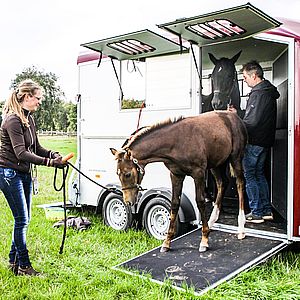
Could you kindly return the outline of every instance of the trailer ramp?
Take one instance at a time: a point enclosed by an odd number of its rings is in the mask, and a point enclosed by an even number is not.
[[[198,251],[201,233],[201,229],[197,229],[189,233],[174,240],[172,243],[170,252],[164,253],[160,253],[160,247],[156,248],[116,266],[114,268],[133,275],[143,276],[146,274],[151,274],[151,280],[161,284],[167,279],[171,280],[173,287],[177,289],[182,289],[183,284],[195,289],[195,295],[200,295],[215,287],[223,282],[232,278],[241,272],[250,268],[264,261],[287,246],[287,242],[282,240],[255,236],[248,234],[244,240],[238,240],[236,232],[219,230],[213,230],[210,235],[210,247],[206,252],[200,253]]]

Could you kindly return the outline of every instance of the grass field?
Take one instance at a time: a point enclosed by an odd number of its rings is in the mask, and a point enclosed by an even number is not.
[[[265,263],[247,272],[241,274],[229,282],[225,283],[201,297],[193,296],[192,290],[188,289],[184,292],[180,292],[171,288],[170,282],[166,282],[162,285],[155,284],[148,279],[143,279],[110,269],[120,263],[161,244],[161,242],[149,237],[145,232],[132,230],[125,232],[118,232],[104,225],[99,216],[84,213],[93,223],[89,230],[80,232],[71,229],[67,230],[67,237],[63,254],[58,254],[62,236],[62,228],[55,229],[51,227],[54,222],[46,219],[44,210],[35,206],[39,204],[62,201],[61,193],[54,191],[53,186],[54,168],[39,167],[40,193],[33,197],[32,218],[29,228],[27,242],[33,266],[44,274],[39,277],[16,277],[7,269],[8,255],[11,239],[13,220],[5,199],[1,192],[0,199],[2,226],[0,226],[0,237],[1,243],[0,254],[0,299],[109,299],[141,299],[145,300],[156,299],[215,299],[300,299],[300,254],[292,251],[286,251],[276,255]],[[52,138],[40,137],[41,144],[50,149],[57,150],[64,155],[70,152],[76,152],[75,138]],[[75,158],[70,161],[74,162]]]

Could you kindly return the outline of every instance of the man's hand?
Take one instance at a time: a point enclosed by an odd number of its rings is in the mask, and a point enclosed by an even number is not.
[[[237,113],[237,109],[233,107],[235,106],[232,105],[228,105],[227,110],[228,111],[235,113]]]

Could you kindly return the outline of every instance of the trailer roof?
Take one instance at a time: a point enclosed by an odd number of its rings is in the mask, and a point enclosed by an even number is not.
[[[187,19],[183,19],[172,22],[159,25],[158,26],[165,29],[170,33],[171,29],[177,28],[177,22],[182,29],[184,22],[191,24],[198,23],[201,18],[207,22],[214,16],[232,16],[235,23],[241,28],[247,30],[247,32],[230,36],[225,36],[222,38],[209,39],[204,46],[204,52],[214,50],[215,55],[226,56],[230,56],[237,48],[244,51],[242,56],[247,60],[247,57],[255,57],[259,61],[265,61],[277,56],[277,52],[282,50],[279,46],[269,49],[267,53],[255,51],[256,46],[264,42],[251,38],[251,37],[262,31],[271,34],[290,37],[300,41],[300,23],[297,21],[281,18],[277,21],[257,9],[251,5],[245,5],[197,17]],[[130,59],[140,59],[146,57],[154,56],[162,54],[169,54],[179,52],[181,46],[176,42],[178,39],[178,34],[174,35],[174,40],[168,36],[167,38],[148,30],[144,30],[138,32],[126,34],[120,36],[89,43],[82,44],[82,46],[94,51],[86,52],[78,56],[77,64],[89,61],[100,59],[100,52],[102,52],[103,57],[110,56],[118,58],[119,60]],[[131,54],[122,52],[122,48],[116,49],[117,41],[125,41],[128,40],[137,40],[146,45],[152,46],[155,50],[144,48],[144,53],[136,53],[132,52]],[[262,23],[268,28],[263,31],[263,26],[259,25],[256,29],[261,31],[252,34],[249,33],[255,31],[248,29],[254,26],[254,19],[256,23]],[[252,49],[255,53],[250,53],[246,57],[245,48],[248,52]],[[224,41],[234,43],[226,43],[227,47],[220,47]],[[188,37],[184,35],[182,37],[184,42]],[[193,34],[192,31],[184,30],[189,34]],[[237,18],[239,18],[245,23],[240,23]],[[245,22],[248,22],[250,27],[246,27]],[[113,48],[106,46],[111,43]],[[207,63],[204,60],[203,66]],[[183,51],[188,48],[183,47]],[[258,14],[261,19],[258,20]],[[239,17],[243,14],[243,18]],[[245,15],[249,16],[246,19]],[[202,38],[203,41],[207,39]],[[229,44],[232,44],[229,48]],[[236,13],[238,10],[239,14]]]

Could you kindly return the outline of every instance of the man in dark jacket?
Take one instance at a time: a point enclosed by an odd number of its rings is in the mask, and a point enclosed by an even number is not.
[[[269,148],[273,145],[275,138],[276,125],[277,105],[276,100],[280,95],[275,87],[267,80],[263,76],[263,70],[257,61],[251,61],[243,66],[242,70],[244,79],[248,86],[252,88],[247,103],[245,114],[243,120],[246,126],[248,134],[248,143],[245,149],[245,153],[243,161],[244,172],[246,183],[246,191],[248,198],[251,211],[246,217],[246,222],[261,223],[265,220],[273,220],[268,184],[264,174],[264,167],[266,158]]]

